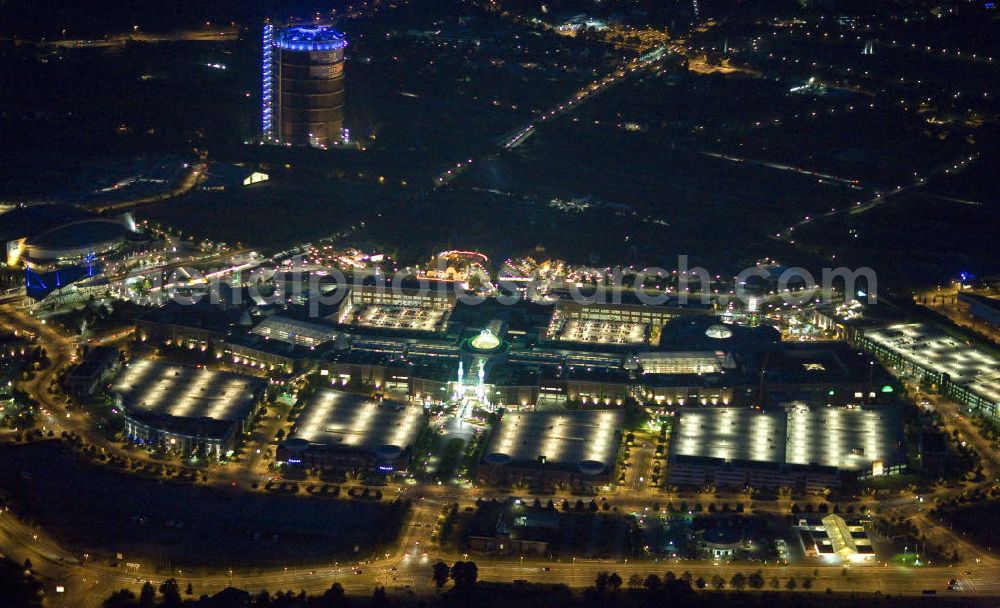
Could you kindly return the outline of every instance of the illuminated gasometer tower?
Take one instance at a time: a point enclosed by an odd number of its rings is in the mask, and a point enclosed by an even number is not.
[[[292,26],[281,28],[266,23],[263,30],[262,101],[262,133],[264,142],[288,145],[326,147],[340,143],[344,137],[344,52],[347,42],[343,33],[326,26]]]

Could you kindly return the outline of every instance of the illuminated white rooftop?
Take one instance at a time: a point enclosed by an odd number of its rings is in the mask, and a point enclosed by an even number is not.
[[[721,324],[715,324],[707,328],[705,332],[705,336],[715,339],[724,339],[731,338],[733,334],[732,330]]]
[[[685,409],[681,411],[670,444],[670,455],[676,455],[808,465],[812,464],[850,470],[869,468],[874,460],[892,462],[902,436],[898,410],[891,407],[869,409],[818,407],[814,408],[795,408],[788,411],[757,412],[748,408],[715,408]]]
[[[557,340],[573,342],[605,344],[642,344],[647,341],[648,325],[644,323],[609,320],[598,321],[592,320],[568,319],[561,323],[555,322],[550,325],[550,336]]]
[[[620,411],[577,410],[562,412],[540,412],[520,413],[508,412],[495,427],[485,454],[506,454],[515,463],[537,463],[543,456],[547,464],[576,466],[583,461],[593,461],[613,466],[621,439],[623,415]]]
[[[450,311],[446,309],[418,306],[374,304],[361,304],[350,306],[340,322],[367,327],[438,332],[445,331]]]
[[[310,348],[332,341],[337,337],[337,333],[331,328],[323,325],[301,321],[292,318],[275,315],[265,319],[252,329],[251,333],[270,339]]]
[[[358,395],[325,389],[316,392],[307,402],[298,420],[297,427],[290,437],[321,445],[374,451],[383,446],[392,445],[404,450],[413,444],[423,425],[422,407],[405,405],[395,402],[380,402]]]
[[[123,405],[131,411],[174,416],[180,418],[210,418],[222,421],[239,421],[245,419],[253,410],[258,392],[265,386],[265,380],[201,368],[178,366],[159,361],[144,359],[130,363],[118,378],[113,388],[122,397]]]
[[[948,374],[953,382],[961,384],[995,404],[1000,403],[1000,359],[980,350],[976,349],[932,326],[924,324],[901,324],[870,332],[866,332],[865,336],[897,354],[907,361],[922,368]]]
[[[725,360],[725,353],[719,352],[700,352],[694,351],[688,352],[673,351],[669,352],[655,352],[639,353],[638,358],[644,374],[692,374],[719,373],[722,369],[722,365]]]
[[[719,458],[730,460],[745,460],[779,462],[785,458],[785,412],[759,413],[747,408],[704,408],[682,410],[673,429],[670,444],[670,454]]]

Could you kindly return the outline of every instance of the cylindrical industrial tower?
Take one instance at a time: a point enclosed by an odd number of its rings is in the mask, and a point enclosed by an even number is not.
[[[331,28],[322,26],[300,26],[277,28],[267,25],[264,31],[264,56],[263,127],[265,140],[281,144],[326,147],[341,141],[343,130],[344,102],[344,51],[347,41],[342,33]]]

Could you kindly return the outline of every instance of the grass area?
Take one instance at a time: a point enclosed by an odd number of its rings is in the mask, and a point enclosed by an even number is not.
[[[900,553],[893,556],[890,561],[895,565],[910,567],[920,567],[926,565],[926,561],[922,560],[920,554],[909,552],[904,553]]]
[[[88,552],[98,560],[122,551],[136,561],[200,567],[286,564],[367,557],[394,544],[409,506],[404,502],[384,504],[369,501],[321,500],[168,483],[136,477],[82,462],[57,441],[3,448],[0,452],[0,482],[16,511],[52,534],[60,543]]]
[[[977,500],[976,502],[938,508],[935,512],[936,516],[956,531],[962,534],[979,546],[995,547],[1000,546],[1000,528],[995,524],[1000,516],[1000,504],[994,500]]]
[[[442,450],[440,463],[436,471],[436,478],[443,483],[450,481],[455,474],[462,460],[465,441],[459,438],[453,438],[446,443]]]

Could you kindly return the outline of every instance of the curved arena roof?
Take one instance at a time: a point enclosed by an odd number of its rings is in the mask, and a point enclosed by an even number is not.
[[[94,218],[77,221],[52,228],[27,240],[27,253],[29,258],[37,260],[45,260],[99,253],[112,248],[124,242],[129,231],[123,223],[113,220]]]

